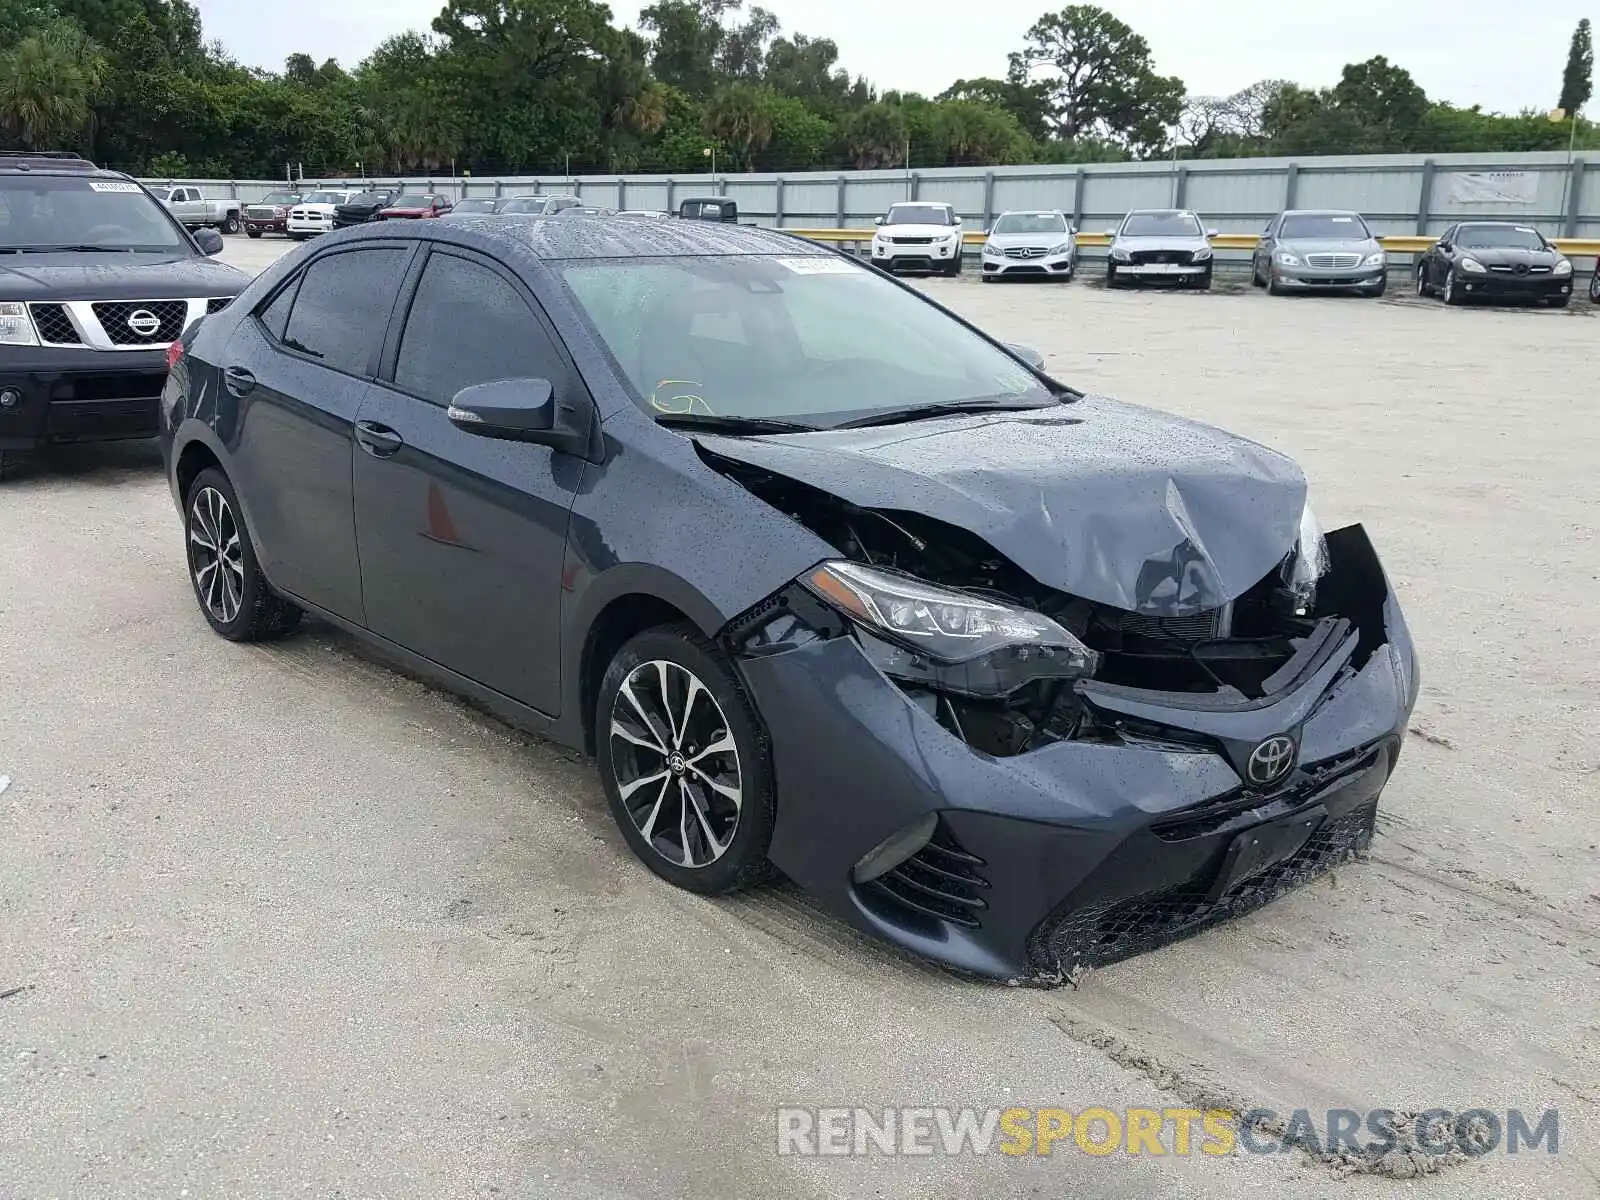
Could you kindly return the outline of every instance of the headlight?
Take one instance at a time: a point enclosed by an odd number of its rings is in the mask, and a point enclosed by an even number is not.
[[[988,257],[998,258],[1005,257],[1002,250],[990,244],[986,243],[983,248],[983,256]]]
[[[1120,247],[1114,245],[1111,249],[1109,255],[1113,260],[1120,261],[1128,261],[1130,256],[1128,251]]]
[[[1063,242],[1050,249],[1047,253],[1047,256],[1055,256],[1069,253],[1071,249],[1071,243],[1067,242]]]
[[[1318,582],[1329,568],[1329,558],[1323,531],[1308,501],[1300,518],[1298,535],[1294,551],[1286,563],[1283,575],[1285,585],[1293,597],[1297,615],[1307,615],[1314,606]]]
[[[1381,250],[1366,257],[1363,261],[1363,267],[1374,267],[1386,265],[1386,253]]]
[[[1213,255],[1212,249],[1208,247],[1204,247],[1194,251],[1191,256],[1191,262],[1203,262],[1211,259]]]
[[[832,561],[814,570],[800,582],[815,595],[854,620],[862,632],[862,645],[879,668],[892,677],[931,684],[950,691],[975,696],[1002,696],[1035,679],[1073,679],[1093,674],[1100,657],[1052,619],[1042,614],[931,584],[914,577],[845,561]]]
[[[1286,251],[1278,251],[1274,256],[1275,262],[1282,266],[1297,267],[1301,265],[1300,259],[1296,256]]]
[[[0,345],[14,345],[31,346],[39,344],[33,325],[25,304],[18,302],[0,302]]]
[[[279,207],[275,207],[273,210],[273,214],[275,218],[280,218],[286,216],[286,209]]]
[[[1555,265],[1553,269],[1553,274],[1557,276],[1569,276],[1572,272],[1572,265],[1569,259],[1561,259]]]
[[[1461,261],[1461,265],[1464,271],[1471,273],[1485,273],[1486,269],[1483,265],[1473,258],[1465,257]]]

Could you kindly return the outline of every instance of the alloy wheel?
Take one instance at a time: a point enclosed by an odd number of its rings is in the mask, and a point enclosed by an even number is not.
[[[1424,265],[1418,264],[1415,275],[1415,283],[1416,295],[1420,298],[1428,296],[1428,290],[1426,280],[1426,270]]]
[[[1446,304],[1454,304],[1456,299],[1455,284],[1455,272],[1452,270],[1447,273],[1444,285],[1443,295],[1443,299]]]
[[[189,519],[189,558],[192,576],[202,603],[213,619],[224,625],[231,624],[237,617],[242,606],[244,583],[243,550],[238,525],[227,499],[215,487],[202,487],[196,491],[191,501]]]
[[[609,727],[610,755],[618,796],[642,839],[666,861],[689,869],[704,868],[726,854],[737,830],[743,805],[742,774],[738,749],[728,721],[715,696],[696,675],[678,663],[656,658],[636,666],[615,693]]]

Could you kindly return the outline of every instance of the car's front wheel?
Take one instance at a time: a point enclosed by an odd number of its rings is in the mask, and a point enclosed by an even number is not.
[[[262,237],[262,231],[252,228],[247,230],[247,234],[250,239],[258,239]]]
[[[298,625],[302,610],[273,592],[261,571],[231,481],[217,468],[203,470],[190,486],[184,510],[187,555],[192,586],[204,617],[218,635],[233,641],[261,641],[284,635]]]
[[[755,711],[730,663],[694,627],[685,624],[652,629],[636,635],[617,652],[600,686],[595,715],[596,753],[600,776],[613,816],[631,849],[655,873],[675,885],[701,894],[724,894],[761,881],[768,873],[767,852],[772,832],[774,805],[767,742]]]
[[[1563,309],[1567,307],[1569,303],[1569,296],[1553,296],[1547,298],[1545,302],[1547,307],[1558,309]]]
[[[1433,293],[1427,279],[1427,269],[1425,263],[1418,263],[1415,272],[1415,293],[1420,298],[1427,298]]]
[[[1465,298],[1457,286],[1456,281],[1456,273],[1453,267],[1446,272],[1442,295],[1445,304],[1453,306],[1463,304]]]
[[[1597,261],[1595,272],[1591,277],[1589,288],[1589,297],[1592,303],[1600,304],[1600,261]]]

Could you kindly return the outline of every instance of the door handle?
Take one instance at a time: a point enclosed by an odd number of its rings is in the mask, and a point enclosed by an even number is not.
[[[365,451],[376,457],[389,457],[396,453],[403,445],[403,437],[391,428],[368,421],[358,421],[355,425],[354,434],[357,441]]]
[[[224,369],[224,380],[227,391],[236,396],[243,396],[252,390],[256,385],[256,380],[252,373],[243,367],[231,366]]]

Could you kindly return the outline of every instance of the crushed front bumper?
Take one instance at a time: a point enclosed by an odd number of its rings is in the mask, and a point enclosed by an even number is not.
[[[956,969],[1006,981],[1048,983],[1068,977],[1076,968],[1114,961],[1257,906],[1367,846],[1378,799],[1398,756],[1417,685],[1416,659],[1403,618],[1362,529],[1351,527],[1328,536],[1333,571],[1354,579],[1358,627],[1315,666],[1269,700],[1232,708],[1200,703],[1205,699],[1081,684],[1084,703],[1148,732],[1115,740],[1062,741],[1012,757],[989,757],[956,738],[872,665],[851,636],[806,638],[741,655],[738,663],[770,737],[778,807],[770,856],[778,868],[854,925]],[[1280,734],[1293,739],[1296,766],[1269,790],[1245,784],[1250,752]],[[860,865],[887,844],[901,845],[891,868],[864,882]]]

